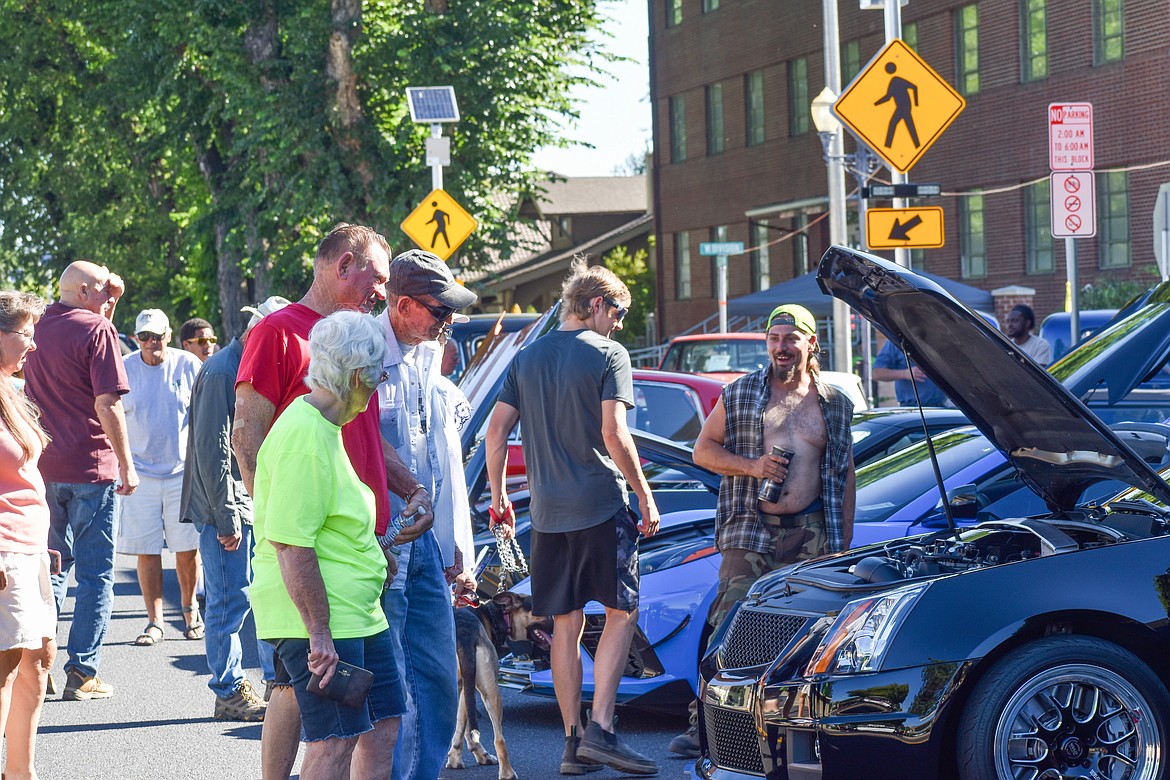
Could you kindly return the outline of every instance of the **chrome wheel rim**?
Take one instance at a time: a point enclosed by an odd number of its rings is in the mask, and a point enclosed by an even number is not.
[[[1149,702],[1128,680],[1104,668],[1081,664],[1065,664],[1039,672],[1019,686],[996,721],[993,749],[997,775],[1002,780],[1064,780],[1068,778],[1093,778],[1103,780],[1155,780],[1160,777],[1163,758],[1159,728]]]

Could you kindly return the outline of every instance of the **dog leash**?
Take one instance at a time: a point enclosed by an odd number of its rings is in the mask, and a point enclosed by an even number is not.
[[[499,580],[497,595],[506,590],[504,572],[512,572],[518,580],[528,576],[529,570],[525,557],[515,537],[505,537],[504,520],[511,517],[514,528],[515,514],[510,504],[505,514],[502,518],[493,508],[489,508],[489,514],[493,525],[492,532],[497,541],[497,549],[501,564],[502,571]]]

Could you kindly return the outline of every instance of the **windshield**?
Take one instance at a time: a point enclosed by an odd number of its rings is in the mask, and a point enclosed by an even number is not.
[[[766,344],[764,339],[733,339],[721,340],[713,339],[699,341],[677,342],[671,346],[662,364],[662,369],[690,373],[748,373],[758,370],[768,363]]]
[[[926,442],[923,441],[857,470],[856,522],[882,522],[890,518],[894,513],[921,496],[928,487],[936,483]],[[933,440],[944,483],[958,472],[986,455],[995,451],[995,447],[975,429],[970,427],[936,435]]]
[[[629,428],[648,432],[672,441],[691,444],[696,440],[705,419],[696,393],[688,387],[681,385],[641,380],[634,380],[634,407],[627,411],[627,424]]]

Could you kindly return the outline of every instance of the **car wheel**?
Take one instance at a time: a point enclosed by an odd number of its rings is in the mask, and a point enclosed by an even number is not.
[[[1121,778],[1128,780],[1160,780],[1168,765],[1164,746],[1168,736],[1165,716],[1170,710],[1170,695],[1159,678],[1137,656],[1112,643],[1092,637],[1059,636],[1030,643],[997,662],[979,682],[963,712],[959,736],[959,769],[962,780],[1044,780],[1068,777]]]

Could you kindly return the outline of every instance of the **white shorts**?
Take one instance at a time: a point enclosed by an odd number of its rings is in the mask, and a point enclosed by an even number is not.
[[[0,650],[23,649],[38,649],[42,647],[44,639],[56,636],[57,614],[55,600],[50,582],[48,553],[32,553],[0,552],[0,563],[7,577],[7,587],[0,591]]]
[[[180,509],[182,486],[182,474],[160,478],[140,475],[140,482],[134,493],[123,497],[117,549],[119,553],[135,555],[150,554],[161,554],[164,545],[173,552],[185,552],[198,549],[199,535],[193,523],[180,523]]]

